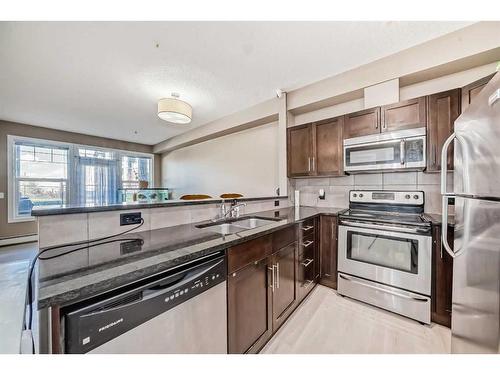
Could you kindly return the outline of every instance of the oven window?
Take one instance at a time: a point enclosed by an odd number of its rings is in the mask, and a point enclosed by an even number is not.
[[[416,274],[418,273],[418,241],[413,239],[398,238],[376,234],[348,231],[347,234],[347,258],[353,260],[385,267]]]
[[[356,166],[399,163],[400,161],[400,141],[397,142],[387,143],[382,145],[378,144],[363,146],[355,146],[346,149],[346,166]]]

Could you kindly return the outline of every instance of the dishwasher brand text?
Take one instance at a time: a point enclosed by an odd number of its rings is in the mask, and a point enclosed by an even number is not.
[[[118,324],[123,322],[123,318],[121,318],[104,326],[98,329],[98,332],[101,332],[105,330]]]

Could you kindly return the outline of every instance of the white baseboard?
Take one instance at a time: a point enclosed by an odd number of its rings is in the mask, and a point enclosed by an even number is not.
[[[23,236],[0,239],[0,247],[5,246],[18,244],[30,242],[38,241],[38,235],[33,235]]]

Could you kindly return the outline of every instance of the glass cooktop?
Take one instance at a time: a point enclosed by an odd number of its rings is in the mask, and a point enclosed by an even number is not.
[[[411,225],[426,226],[431,224],[423,218],[422,215],[413,213],[403,213],[391,211],[392,212],[382,211],[373,211],[354,209],[350,209],[340,215],[341,217],[345,218],[375,222],[380,222]]]

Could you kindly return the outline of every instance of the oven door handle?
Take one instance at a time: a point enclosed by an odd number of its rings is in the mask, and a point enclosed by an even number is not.
[[[414,300],[420,302],[428,302],[428,298],[421,297],[417,297],[412,295],[407,295],[384,289],[384,288],[379,287],[367,284],[362,282],[358,280],[351,279],[344,275],[339,273],[339,277],[347,281],[354,283],[379,291],[399,297],[410,300]]]
[[[374,224],[362,223],[354,221],[346,220],[342,220],[341,222],[342,224],[346,224],[350,226],[357,227],[372,229],[385,230],[393,230],[402,232],[420,234],[424,233],[425,232],[421,230],[423,229],[415,228],[404,227],[385,225],[378,225]]]

